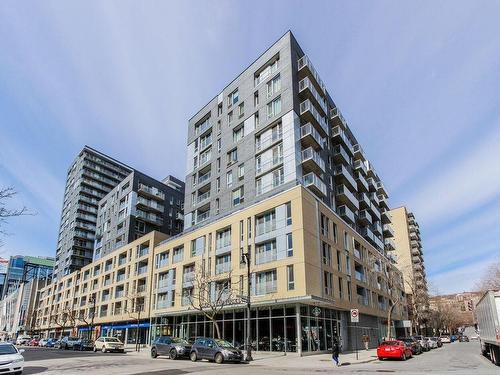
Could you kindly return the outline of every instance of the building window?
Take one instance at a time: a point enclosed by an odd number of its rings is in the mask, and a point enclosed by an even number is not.
[[[261,69],[260,69],[258,73],[255,74],[255,86],[259,85],[262,82],[266,80],[269,76],[277,71],[279,66],[279,55],[278,57]]]
[[[323,264],[330,266],[331,266],[331,246],[325,242],[322,242],[322,252]]]
[[[244,102],[242,102],[238,107],[238,114],[239,118],[243,117],[244,115]]]
[[[219,198],[216,198],[215,202],[216,208],[216,214],[219,214],[220,206],[220,202]]]
[[[257,107],[259,104],[259,94],[257,90],[254,94],[254,107]]]
[[[287,268],[287,289],[289,290],[293,290],[295,289],[294,278],[294,270],[293,265],[288,265]]]
[[[267,117],[270,118],[280,113],[281,111],[281,99],[282,98],[278,97],[271,102],[267,104]]]
[[[239,229],[240,241],[243,242],[244,238],[244,221],[242,220],[240,220],[239,225]]]
[[[233,178],[232,171],[228,171],[230,172],[227,172],[226,177],[227,187],[231,187],[233,182]]]
[[[244,164],[240,164],[238,167],[238,178],[241,179],[244,177]]]
[[[236,143],[242,140],[244,136],[244,126],[242,125],[233,130],[233,142]]]
[[[342,270],[342,256],[340,251],[338,249],[337,251],[337,259],[338,271],[341,272]]]
[[[339,242],[338,241],[337,236],[337,224],[335,223],[333,223],[333,238],[335,243]]]
[[[221,147],[222,149],[221,143],[221,139],[217,139],[217,151],[220,152],[221,152]]]
[[[218,106],[218,113],[217,111],[218,116],[221,116],[222,114],[222,109],[223,111],[222,104],[221,102]]]
[[[343,281],[341,277],[339,277],[338,281],[339,297],[341,299],[343,299],[343,289],[342,287]]]
[[[216,159],[218,160],[216,162],[217,168],[217,173],[220,173],[221,169],[221,161],[220,157]]]
[[[247,226],[248,238],[250,239],[252,236],[252,222],[250,217],[248,218],[247,219]]]
[[[326,237],[328,237],[329,233],[329,218],[327,217],[323,214],[321,214],[320,219],[321,234]]]
[[[239,96],[238,89],[237,89],[231,93],[228,97],[228,107],[230,107],[238,102],[239,98]]]
[[[287,257],[292,257],[293,255],[293,240],[292,233],[288,233],[287,235],[286,233],[287,252]]]
[[[228,114],[228,123],[230,126],[233,120],[233,111],[230,111]]]
[[[220,177],[217,177],[216,182],[216,191],[219,192],[220,192],[220,186],[221,188],[220,181]]]
[[[330,296],[334,295],[333,294],[333,276],[330,272],[324,271],[324,289],[325,295]]]
[[[285,204],[286,208],[286,224],[287,226],[292,224],[292,215],[291,206],[291,202],[288,202]]]
[[[349,250],[349,237],[348,233],[344,231],[344,248],[345,250]]]
[[[277,76],[267,83],[267,97],[269,98],[271,97],[280,90],[281,86],[280,75],[277,75]]]
[[[244,187],[242,186],[232,192],[232,201],[233,207],[236,206],[240,205],[244,200]]]
[[[227,155],[228,165],[230,165],[234,163],[235,162],[237,162],[238,158],[237,152],[237,148],[234,148],[234,149],[228,152]]]
[[[191,256],[193,257],[198,256],[203,254],[205,247],[205,236],[201,236],[196,239],[191,241]]]

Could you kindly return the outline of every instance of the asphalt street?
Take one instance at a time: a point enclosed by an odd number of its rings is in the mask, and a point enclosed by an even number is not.
[[[67,375],[89,373],[93,374],[164,375],[177,375],[201,373],[206,374],[223,374],[232,375],[236,372],[240,374],[305,374],[317,373],[362,374],[390,373],[411,374],[445,374],[462,375],[477,374],[481,375],[500,374],[500,368],[495,366],[479,353],[479,345],[476,341],[468,343],[453,343],[412,358],[405,362],[393,360],[380,361],[375,358],[367,363],[347,365],[339,367],[334,367],[326,355],[299,358],[295,356],[269,356],[260,358],[256,355],[257,360],[249,364],[226,364],[218,365],[205,361],[192,362],[188,360],[171,360],[167,358],[150,359],[147,349],[140,353],[130,352],[125,354],[113,353],[74,352],[55,349],[31,348],[26,348],[25,357],[25,374],[63,374]]]

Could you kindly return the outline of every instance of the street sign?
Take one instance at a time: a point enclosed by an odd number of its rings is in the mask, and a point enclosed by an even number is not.
[[[352,309],[350,310],[351,322],[354,323],[358,323],[359,321],[359,310],[357,309]]]

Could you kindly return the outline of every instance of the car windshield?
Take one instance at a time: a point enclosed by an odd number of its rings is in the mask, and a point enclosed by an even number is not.
[[[232,344],[227,341],[219,339],[217,339],[215,340],[218,345],[219,346],[225,348],[233,348]]]
[[[17,354],[17,349],[12,345],[0,345],[0,355],[6,355],[13,354]]]
[[[77,337],[68,337],[68,340],[71,341],[76,341],[80,339]]]
[[[185,345],[189,344],[187,340],[180,338],[174,338],[173,337],[172,342],[176,344],[181,344]]]
[[[399,345],[398,341],[383,341],[381,344],[381,346],[392,346]]]
[[[106,342],[120,342],[118,339],[114,338],[106,338],[106,340],[105,338]]]

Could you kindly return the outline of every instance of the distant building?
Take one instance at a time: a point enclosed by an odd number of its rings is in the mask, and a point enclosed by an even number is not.
[[[0,258],[0,299],[3,294],[3,291],[5,283],[8,265],[9,261],[8,259]]]
[[[471,326],[476,323],[475,312],[475,308],[477,303],[483,294],[483,292],[464,292],[462,293],[434,296],[429,299],[429,305],[430,309],[435,311],[439,310],[443,310],[444,307],[450,307],[459,317],[461,326]]]
[[[184,183],[172,176],[166,177],[163,181],[159,181],[135,170],[105,196],[99,203],[98,209],[96,237],[94,249],[94,261],[154,230],[170,235],[179,234],[183,229]]]
[[[50,257],[38,257],[18,255],[10,257],[5,275],[5,279],[2,290],[2,298],[18,289],[20,284],[35,279],[52,279],[53,272],[55,261],[55,259]]]

